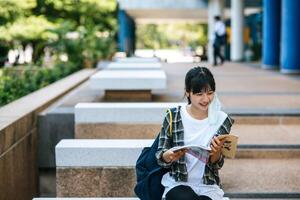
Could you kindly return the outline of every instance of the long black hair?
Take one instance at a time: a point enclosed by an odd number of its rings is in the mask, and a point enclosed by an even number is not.
[[[211,72],[208,68],[204,67],[197,66],[189,70],[186,75],[185,80],[185,91],[189,93],[192,92],[193,94],[203,92],[210,91],[214,91],[215,93],[215,81],[213,76]],[[191,103],[190,97],[187,97],[188,101],[188,104],[192,104]]]

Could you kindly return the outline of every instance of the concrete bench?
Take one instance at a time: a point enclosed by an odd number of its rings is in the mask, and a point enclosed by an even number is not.
[[[86,140],[74,139],[72,140],[62,140],[56,147],[56,159],[57,169],[56,173],[57,187],[57,196],[64,197],[72,197],[76,196],[85,197],[135,197],[133,190],[136,182],[135,167],[135,163],[143,147],[150,146],[154,140]],[[221,170],[220,175],[226,195],[233,194],[249,193],[249,197],[261,193],[268,193],[273,196],[273,191],[279,191],[290,194],[298,192],[298,188],[291,188],[290,186],[295,184],[295,179],[291,178],[287,179],[286,177],[297,177],[300,172],[299,163],[299,156],[294,158],[284,158],[285,164],[282,164],[282,158],[275,158],[269,157],[266,163],[266,156],[264,159],[252,157],[244,158],[239,159],[239,155],[236,159],[226,159],[225,164]],[[257,177],[258,171],[261,178],[259,180]],[[277,184],[285,181],[286,185]],[[285,170],[288,165],[290,170]],[[282,173],[278,177],[278,171]],[[278,198],[283,199],[276,194]]]
[[[72,197],[76,196],[85,197],[135,197],[133,189],[136,183],[135,168],[134,170],[135,163],[143,147],[151,145],[154,140],[88,140],[70,139],[68,140],[61,140],[56,147],[56,161],[57,169],[56,174],[57,192],[57,196],[64,197]]]
[[[98,72],[94,75],[90,77],[90,84],[91,88],[105,90],[105,97],[107,100],[120,101],[151,101],[152,97],[151,90],[158,89],[165,89],[167,84],[167,80],[165,72],[161,70],[103,70]]]
[[[75,106],[75,138],[90,139],[98,138],[99,139],[147,139],[154,138],[160,130],[162,122],[168,108],[176,107],[179,105],[185,105],[181,102],[175,103],[168,102],[170,103],[80,103]]]
[[[125,62],[125,63],[118,62],[114,62],[106,65],[105,68],[107,70],[160,70],[161,68],[161,63],[155,62],[157,63],[129,63]]]
[[[115,58],[114,61],[124,63],[149,63],[160,62],[160,59],[158,58],[153,57],[151,58],[134,57],[129,57],[127,58]]]

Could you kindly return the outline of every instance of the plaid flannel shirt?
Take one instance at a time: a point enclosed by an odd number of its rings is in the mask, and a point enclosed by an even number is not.
[[[187,182],[188,174],[186,165],[185,156],[181,157],[178,161],[171,163],[167,163],[163,161],[162,156],[163,153],[172,147],[177,146],[184,146],[184,130],[180,113],[180,106],[178,106],[172,114],[172,136],[169,132],[170,128],[170,123],[169,125],[170,120],[169,113],[167,113],[162,125],[161,131],[159,136],[159,140],[158,149],[156,153],[156,157],[159,165],[165,168],[170,168],[170,174],[176,181],[180,181]],[[211,185],[216,184],[220,186],[221,185],[218,170],[223,166],[224,162],[224,157],[221,153],[220,159],[217,162],[213,163],[208,162],[205,167],[205,170],[203,180],[204,184]],[[235,121],[228,116],[220,127],[217,131],[217,135],[225,134],[229,134],[231,127],[234,122]]]

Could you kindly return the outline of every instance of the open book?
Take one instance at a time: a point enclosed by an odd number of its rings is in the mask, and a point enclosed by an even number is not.
[[[187,149],[187,153],[188,153],[199,159],[201,161],[205,163],[207,163],[208,162],[210,150],[211,150],[210,147],[207,147],[199,145],[186,145],[184,146],[177,146],[170,149],[171,151],[175,152],[181,150]]]
[[[170,150],[174,152],[181,150],[187,149],[187,153],[188,153],[199,159],[201,161],[205,163],[207,163],[209,158],[209,154],[211,150],[211,148],[209,147],[198,145],[186,145],[184,146],[179,146],[171,148]],[[225,140],[224,145],[222,149],[222,153],[225,157],[230,158],[234,158],[236,153],[238,137],[234,135],[229,134],[227,135],[221,135],[217,136],[219,140]]]

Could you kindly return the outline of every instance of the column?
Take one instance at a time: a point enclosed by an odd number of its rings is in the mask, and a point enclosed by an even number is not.
[[[264,0],[263,3],[263,37],[262,60],[262,68],[267,69],[274,69],[279,68],[280,62],[280,30],[281,24],[280,19],[281,15],[281,0]]]
[[[243,60],[244,48],[243,37],[244,17],[244,0],[231,0],[231,43],[230,56],[232,61],[239,61]]]
[[[208,55],[208,59],[209,63],[213,64],[213,46],[214,28],[214,16],[219,16],[223,19],[224,0],[209,0],[208,9],[208,37],[209,41],[208,46],[208,52],[207,50]]]
[[[118,33],[118,43],[119,51],[127,52],[125,53],[129,56],[130,56],[134,54],[135,46],[135,23],[133,19],[123,10],[119,10],[118,13],[118,24],[119,28]]]
[[[282,21],[281,32],[281,54],[280,58],[281,72],[283,73],[287,73],[291,74],[296,73],[300,73],[300,59],[299,55],[300,41],[300,27],[299,25],[300,13],[299,9],[300,5],[300,0],[295,1],[289,0],[282,0],[282,4],[281,17]]]

